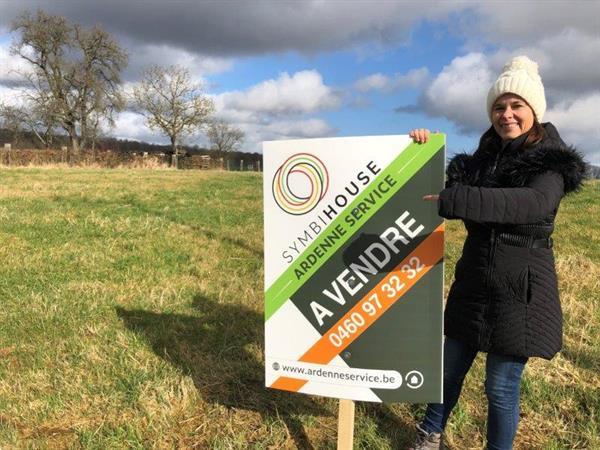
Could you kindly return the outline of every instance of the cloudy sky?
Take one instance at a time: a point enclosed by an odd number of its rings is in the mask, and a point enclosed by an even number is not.
[[[53,2],[0,0],[0,101],[14,101],[15,69],[23,69],[22,62],[10,55],[10,21],[26,8],[34,10],[40,7],[51,13],[62,15],[85,26],[99,24],[114,35],[131,57],[124,76],[128,89],[138,82],[142,69],[152,63],[184,65],[214,100],[218,115],[246,131],[245,151],[260,151],[261,140],[333,136],[404,134],[418,126],[446,132],[449,153],[472,150],[482,132],[489,126],[485,106],[486,92],[508,58],[524,53],[539,63],[549,106],[544,120],[553,122],[566,140],[585,153],[589,161],[600,165],[600,27],[599,23],[600,1],[407,1],[314,0],[298,1],[253,0],[239,1],[208,1],[108,0],[102,1],[62,0]],[[122,112],[111,135],[154,142],[168,142],[164,138],[147,130],[141,117],[132,112]],[[205,137],[195,135],[187,143],[204,145]]]

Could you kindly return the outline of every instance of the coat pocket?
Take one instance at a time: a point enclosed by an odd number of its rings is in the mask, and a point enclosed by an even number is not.
[[[529,304],[531,300],[531,283],[532,275],[530,267],[527,266],[519,272],[505,275],[503,284],[507,292],[506,292],[509,297],[524,304]]]

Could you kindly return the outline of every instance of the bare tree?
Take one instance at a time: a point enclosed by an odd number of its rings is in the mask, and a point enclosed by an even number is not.
[[[205,96],[200,84],[192,82],[189,72],[186,68],[179,66],[171,66],[165,67],[155,65],[146,70],[143,74],[141,83],[134,89],[134,100],[136,109],[146,117],[147,124],[151,129],[160,131],[169,137],[174,155],[177,159],[179,145],[183,137],[198,131],[207,125],[210,116],[214,110],[214,105],[211,99]]]
[[[17,145],[19,134],[23,131],[32,133],[40,142],[45,148],[49,148],[52,143],[56,126],[54,119],[45,108],[39,106],[31,102],[27,102],[19,105],[12,105],[0,104],[0,117],[2,120],[2,127],[10,130],[13,135],[13,143]]]
[[[9,131],[11,138],[11,143],[16,147],[18,144],[24,128],[25,120],[23,112],[17,107],[0,103],[0,128]]]
[[[69,23],[64,17],[50,15],[40,10],[34,15],[27,11],[12,23],[11,31],[19,33],[12,46],[11,51],[31,64],[32,72],[22,73],[27,82],[27,88],[24,94],[31,103],[44,112],[45,117],[54,119],[48,123],[56,123],[66,131],[75,152],[87,145],[96,119],[89,120],[93,116],[104,121],[110,125],[114,125],[114,113],[124,108],[124,101],[120,88],[120,72],[126,66],[128,58],[126,54],[112,37],[98,26],[88,29]]]
[[[229,124],[223,120],[214,120],[210,125],[207,134],[207,136],[212,145],[212,149],[224,152],[229,152],[237,150],[243,141],[244,133],[241,129]]]

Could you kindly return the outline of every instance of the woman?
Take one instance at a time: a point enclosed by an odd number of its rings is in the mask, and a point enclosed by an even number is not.
[[[441,436],[449,416],[459,397],[464,378],[479,350],[487,353],[485,390],[488,401],[487,449],[511,449],[519,419],[519,398],[521,375],[529,357],[540,357],[550,359],[560,350],[562,343],[562,316],[558,294],[551,235],[561,197],[581,187],[586,168],[581,156],[563,142],[551,123],[540,124],[546,108],[544,88],[535,63],[523,55],[511,60],[491,88],[487,100],[487,110],[492,126],[483,135],[474,155],[458,154],[448,164],[446,188],[438,195],[425,196],[424,200],[437,200],[440,215],[446,218],[463,220],[468,233],[462,255],[457,264],[445,311],[444,376],[444,404],[429,404],[425,417],[417,427],[416,449],[442,449]],[[429,131],[420,128],[409,133],[415,142],[427,142]]]

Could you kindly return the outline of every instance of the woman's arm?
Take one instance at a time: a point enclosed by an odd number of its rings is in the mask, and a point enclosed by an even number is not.
[[[412,138],[415,143],[425,143],[429,140],[430,130],[428,129],[421,128],[419,129],[414,129],[409,132],[409,136]],[[421,199],[428,201],[437,201],[439,197],[437,194],[432,194],[430,195],[426,195]]]
[[[545,217],[556,209],[564,193],[563,176],[553,171],[549,171],[536,176],[524,187],[508,188],[488,188],[456,184],[441,191],[439,196],[438,207],[440,216],[450,219],[457,219],[470,220],[476,222],[490,222],[504,224],[523,224],[535,222]]]

